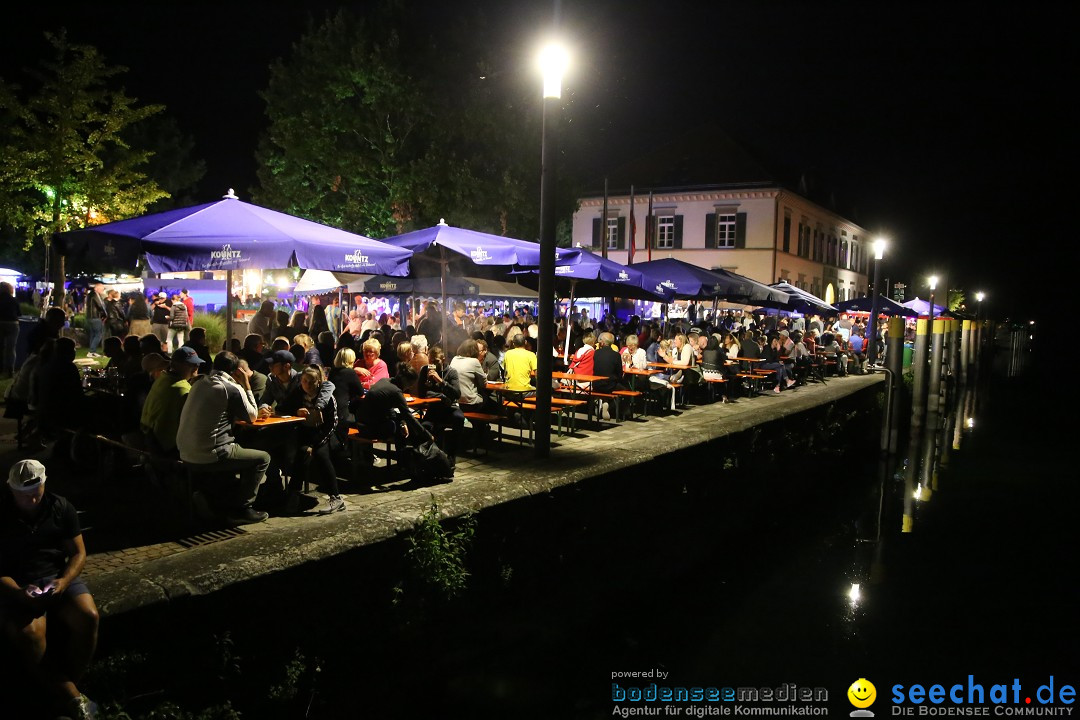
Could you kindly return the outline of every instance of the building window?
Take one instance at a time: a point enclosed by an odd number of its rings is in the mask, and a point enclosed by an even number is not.
[[[607,249],[618,249],[618,217],[609,217],[607,220]]]
[[[784,221],[783,229],[782,248],[783,252],[787,253],[790,252],[791,219],[790,216],[785,216]]]
[[[716,218],[717,228],[717,237],[716,248],[734,248],[736,235],[736,214],[717,214]]]
[[[658,249],[670,249],[674,248],[675,233],[675,217],[671,215],[660,215],[656,217],[656,242],[655,247]]]

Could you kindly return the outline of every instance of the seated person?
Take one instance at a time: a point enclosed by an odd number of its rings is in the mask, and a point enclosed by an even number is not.
[[[363,402],[359,404],[357,417],[359,434],[363,437],[385,440],[393,437],[400,443],[408,443],[415,446],[427,439],[427,433],[409,410],[403,392],[388,378],[382,378],[368,389]]]
[[[321,515],[345,510],[345,503],[339,492],[336,473],[330,454],[332,440],[336,439],[335,431],[338,421],[338,413],[331,383],[324,381],[321,368],[309,365],[299,375],[299,381],[290,391],[288,395],[278,406],[279,412],[306,418],[307,422],[298,430],[297,445],[290,481],[285,502],[285,512],[294,513],[297,509],[301,487],[306,480],[312,479],[323,487],[328,496],[327,501],[316,511]],[[324,400],[319,399],[328,392],[328,397]]]
[[[313,365],[317,367],[322,367],[322,360],[318,350],[312,337],[305,333],[298,333],[293,340],[294,344],[303,348],[302,360],[301,364],[305,366]],[[297,358],[302,357],[298,353]]]
[[[59,714],[78,718],[91,717],[97,709],[76,686],[88,667],[96,646],[99,617],[93,598],[79,576],[87,557],[75,508],[66,499],[45,490],[46,475],[44,466],[36,460],[22,460],[11,467],[0,504],[0,624],[9,646],[19,660],[44,687],[48,694],[47,703],[36,702],[37,712],[47,718]],[[66,632],[59,636],[47,631],[47,626],[61,626]],[[55,646],[61,638],[64,642],[60,649]]]
[[[480,360],[480,341],[470,338],[465,340],[458,346],[456,354],[449,365],[457,374],[460,393],[459,405],[463,412],[491,413],[497,409],[497,405],[486,388],[487,378]]]
[[[337,353],[334,360],[334,366],[330,371],[328,379],[333,385],[333,391],[339,419],[337,431],[340,437],[344,438],[349,428],[356,423],[356,409],[365,392],[358,376],[353,367],[356,357],[353,348],[341,348]]]
[[[532,374],[536,369],[536,354],[525,347],[526,339],[521,333],[517,333],[510,339],[510,348],[505,354],[503,359],[506,381],[504,386],[505,390],[530,396],[534,394]]]
[[[380,358],[381,343],[373,339],[367,339],[362,346],[362,357],[358,358],[354,366],[364,388],[368,390],[381,379],[389,379],[387,364]]]
[[[61,429],[76,429],[84,423],[85,401],[80,373],[74,364],[76,353],[75,341],[70,338],[63,337],[56,340],[51,357],[40,366],[35,378],[36,406],[38,425],[45,438],[57,437]]]
[[[120,362],[120,370],[122,377],[127,378],[140,372],[141,370],[141,362],[143,355],[138,337],[134,335],[129,335],[123,339],[123,356]]]
[[[614,342],[614,335],[604,330],[598,337],[599,347],[593,352],[593,375],[606,377],[606,380],[594,381],[592,391],[610,394],[617,390],[626,390],[627,386],[623,383],[623,365],[621,356],[612,346]],[[601,416],[606,420],[610,420],[610,404],[605,400],[601,405]]]
[[[264,356],[266,341],[262,334],[251,333],[246,336],[244,341],[243,350],[239,357],[242,360],[246,360],[250,369],[257,371],[262,363]]]
[[[233,420],[255,421],[259,411],[250,388],[251,371],[241,368],[239,359],[232,352],[221,352],[214,360],[212,373],[191,388],[181,414],[176,443],[181,460],[197,468],[216,473],[238,471],[239,481],[226,482],[217,478],[213,486],[206,486],[229,521],[238,525],[265,521],[268,515],[252,508],[259,486],[263,481],[271,458],[265,451],[239,447],[231,434]]]
[[[200,376],[207,372],[214,366],[214,358],[210,356],[210,345],[206,344],[206,327],[192,327],[188,335],[187,347],[192,349],[202,360],[203,364],[199,366],[199,370]]]
[[[425,424],[429,424],[436,439],[449,457],[452,465],[456,462],[457,444],[463,432],[465,418],[458,404],[461,393],[459,376],[455,369],[447,366],[445,354],[439,346],[435,346],[430,349],[430,363],[422,368],[418,374],[418,397],[438,397],[442,401],[426,406]],[[448,437],[444,432],[448,427],[451,431]]]
[[[203,362],[191,347],[182,346],[174,353],[167,369],[159,374],[151,388],[142,407],[140,425],[150,449],[157,454],[178,457],[176,438],[184,405],[191,390],[190,382]]]
[[[773,389],[774,393],[779,394],[782,386],[789,388],[795,385],[795,380],[790,378],[786,364],[780,361],[780,354],[782,346],[780,335],[774,333],[763,351],[762,356],[766,361],[758,364],[762,370],[776,370],[776,384]]]
[[[124,351],[123,342],[119,336],[110,336],[105,338],[102,344],[102,354],[109,359],[105,369],[115,369],[119,372],[124,360]]]

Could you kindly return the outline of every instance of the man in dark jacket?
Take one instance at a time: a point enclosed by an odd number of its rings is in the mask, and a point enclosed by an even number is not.
[[[623,370],[621,356],[612,346],[615,341],[613,334],[607,331],[600,333],[598,340],[598,346],[593,356],[593,374],[597,376],[603,376],[608,379],[593,382],[592,387],[594,392],[605,393],[609,394],[617,390],[625,390],[626,386],[623,382]],[[605,420],[610,419],[609,403],[605,401],[601,405],[601,415]]]

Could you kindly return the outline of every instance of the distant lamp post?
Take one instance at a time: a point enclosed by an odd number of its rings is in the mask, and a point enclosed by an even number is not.
[[[556,140],[554,132],[561,95],[561,80],[568,64],[567,50],[557,43],[549,43],[541,51],[539,61],[543,76],[543,106],[542,161],[540,216],[540,263],[538,281],[538,323],[535,410],[536,423],[534,448],[537,457],[544,458],[550,454],[550,414],[552,390],[551,384],[554,316],[555,238],[555,178]]]
[[[880,292],[880,270],[887,242],[884,238],[879,238],[874,241],[873,246],[875,258],[874,278],[870,319],[869,324],[869,336],[867,340],[867,351],[868,365],[871,372],[876,364],[877,354],[878,321],[877,317],[878,299]]]
[[[934,302],[935,296],[935,292],[938,279],[936,275],[931,275],[928,279],[928,285],[930,290],[929,303],[929,324],[928,331],[932,336],[933,330]]]
[[[979,321],[981,318],[981,304],[985,297],[985,293],[981,291],[978,291],[975,296],[978,304],[977,306],[976,321]]]

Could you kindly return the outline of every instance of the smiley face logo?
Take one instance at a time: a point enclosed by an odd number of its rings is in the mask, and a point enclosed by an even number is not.
[[[849,700],[853,706],[860,709],[864,709],[872,705],[876,698],[876,688],[872,683],[864,678],[860,678],[851,685],[848,689],[847,695]]]

